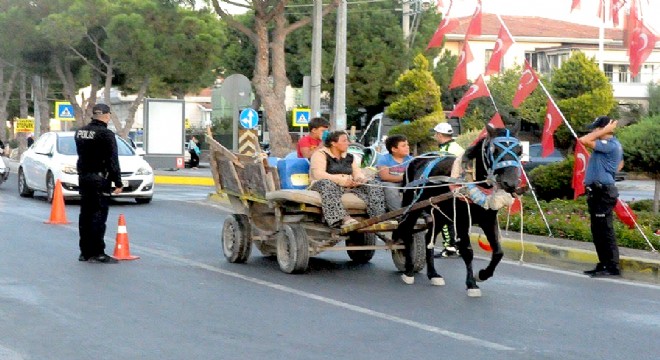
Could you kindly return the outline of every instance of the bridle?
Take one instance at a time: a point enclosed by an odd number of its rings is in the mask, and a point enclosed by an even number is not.
[[[487,174],[489,178],[493,177],[496,170],[508,167],[513,167],[520,168],[520,160],[514,149],[520,145],[520,142],[517,138],[513,137],[508,129],[505,129],[506,133],[504,136],[495,137],[482,143],[482,159],[487,171]],[[501,152],[496,156],[494,155],[496,148],[501,149]],[[510,159],[504,159],[509,155]]]

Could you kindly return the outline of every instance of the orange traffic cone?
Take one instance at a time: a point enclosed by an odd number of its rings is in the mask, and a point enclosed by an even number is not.
[[[63,196],[62,191],[62,186],[60,180],[57,180],[54,191],[53,196],[51,210],[50,219],[44,223],[51,224],[69,224],[66,217],[65,205]]]
[[[118,226],[116,238],[116,243],[114,251],[113,257],[118,260],[132,260],[139,259],[139,256],[134,256],[130,255],[130,251],[126,225],[124,215],[120,214],[118,222]]]

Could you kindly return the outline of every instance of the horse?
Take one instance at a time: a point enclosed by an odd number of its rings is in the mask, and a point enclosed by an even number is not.
[[[454,192],[454,199],[445,200],[430,208],[432,224],[426,234],[426,258],[427,276],[433,285],[444,285],[444,280],[435,269],[432,243],[445,224],[456,231],[456,242],[467,271],[466,282],[468,297],[481,297],[481,291],[477,285],[477,281],[484,281],[492,277],[496,268],[503,256],[497,220],[498,205],[488,205],[486,193],[499,189],[504,190],[497,193],[507,196],[509,205],[513,199],[511,195],[518,189],[521,148],[520,141],[506,128],[495,128],[488,124],[487,135],[466,150],[461,160],[462,168],[474,159],[474,181],[462,185],[449,176],[456,157],[449,155],[434,159],[433,157],[415,157],[407,167],[405,179],[410,189],[404,189],[402,204],[402,208],[409,208],[415,203],[455,190],[450,188],[462,187],[468,190],[468,195],[460,195]],[[429,210],[426,208],[405,213],[392,237],[403,242],[405,247],[405,269],[401,277],[405,284],[414,284],[413,245],[413,229],[420,215]],[[470,222],[480,225],[492,249],[491,261],[486,268],[479,270],[476,280],[472,270],[473,252],[469,237]],[[432,179],[441,179],[437,186],[429,186],[427,181]]]

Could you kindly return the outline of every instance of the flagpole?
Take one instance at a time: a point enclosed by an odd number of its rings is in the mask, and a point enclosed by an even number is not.
[[[489,88],[487,83],[483,80],[483,75],[480,75],[480,78],[481,76],[483,82],[485,85],[492,103],[495,109],[496,113],[499,113],[499,110],[495,102],[491,92]]]
[[[505,23],[499,14],[495,14],[507,33],[510,39],[515,43],[515,40],[513,36],[509,30]]]
[[[540,79],[538,79],[538,82],[541,87],[549,100],[550,100],[557,110],[561,116],[564,122],[569,129],[573,136],[577,139],[579,138],[576,133],[572,127],[568,122],[560,108],[557,105],[547,89],[544,85]]]
[[[601,5],[601,10],[602,18],[599,27],[599,48],[598,52],[599,62],[599,68],[602,73],[604,70],[604,65],[603,61],[604,55],[604,33],[605,25],[606,11],[605,13],[606,8],[605,1],[601,0],[600,7]]]

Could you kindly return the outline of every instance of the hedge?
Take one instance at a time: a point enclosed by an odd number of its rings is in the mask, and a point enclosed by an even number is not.
[[[547,202],[543,200],[539,201],[554,237],[580,241],[591,242],[590,220],[585,197],[581,197],[576,200],[564,200],[558,199]],[[654,235],[655,230],[660,229],[660,216],[656,216],[650,211],[643,210],[648,209],[647,200],[632,202],[630,206],[638,217],[637,222],[656,249],[660,249],[660,237]],[[531,195],[524,195],[523,200],[524,233],[534,235],[549,236],[548,231],[537,206]],[[614,226],[617,242],[622,247],[645,250],[651,250],[637,228],[630,229],[618,220],[615,215]],[[520,214],[514,214],[509,217],[508,230],[513,231],[520,231]],[[508,214],[505,209],[498,214],[501,227],[505,226]]]

